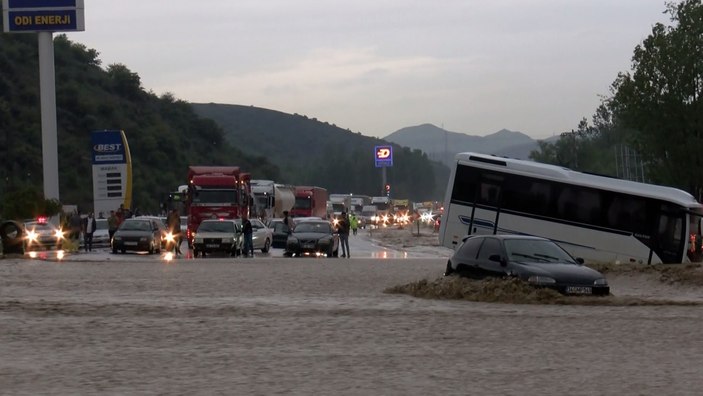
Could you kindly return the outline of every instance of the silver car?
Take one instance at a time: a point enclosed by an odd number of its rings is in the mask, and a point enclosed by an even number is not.
[[[232,256],[237,256],[241,254],[243,239],[241,229],[241,225],[232,220],[227,219],[219,220],[214,219],[212,220],[206,220],[202,221],[195,233],[193,241],[193,256],[196,257],[201,254],[203,258],[208,254],[217,252],[226,253]]]
[[[273,232],[271,228],[267,227],[264,223],[257,219],[249,219],[252,225],[253,233],[253,246],[254,250],[260,249],[262,253],[267,253],[270,249],[273,237],[272,234]],[[236,222],[241,226],[241,219],[235,219]]]

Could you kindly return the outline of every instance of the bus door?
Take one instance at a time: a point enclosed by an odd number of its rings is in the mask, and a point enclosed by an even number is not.
[[[497,234],[499,218],[502,204],[502,187],[504,179],[504,175],[489,172],[485,172],[480,175],[477,192],[476,203],[474,207],[478,206],[484,209],[495,211],[495,215],[492,222],[493,229],[492,234]],[[474,219],[474,214],[472,210],[472,224]],[[477,228],[473,228],[474,234]],[[469,234],[471,234],[471,227],[469,230]]]
[[[680,207],[663,203],[659,212],[657,230],[651,247],[656,253],[664,264],[677,263],[683,262],[686,248],[688,241],[685,234],[686,231],[685,214]],[[649,264],[652,261],[650,253]]]

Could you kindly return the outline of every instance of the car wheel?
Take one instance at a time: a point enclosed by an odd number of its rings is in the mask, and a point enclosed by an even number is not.
[[[206,251],[204,250],[201,252],[202,258],[205,258],[206,256]]]
[[[126,249],[121,249],[121,253],[124,254],[126,253]]]
[[[263,254],[264,253],[267,253],[270,249],[270,247],[271,243],[269,239],[266,239],[264,245],[261,250]]]
[[[328,249],[328,251],[326,255],[328,258],[333,257],[334,257],[334,254],[333,247],[330,246]]]
[[[454,270],[451,265],[451,261],[448,260],[447,263],[446,268],[444,274],[444,276],[448,276],[453,274],[454,272]]]
[[[148,250],[148,254],[153,255],[155,251],[154,244],[155,243],[151,242],[149,247]]]

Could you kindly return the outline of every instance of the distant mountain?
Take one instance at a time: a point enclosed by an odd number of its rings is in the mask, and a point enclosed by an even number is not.
[[[403,128],[388,135],[383,139],[413,149],[417,149],[426,153],[431,159],[448,164],[456,153],[468,151],[522,159],[528,159],[531,151],[539,149],[537,141],[522,133],[504,129],[486,136],[474,136],[461,133],[448,131],[431,124],[423,124],[416,126]]]
[[[304,115],[283,113],[278,111],[250,106],[210,103],[191,103],[196,114],[212,120],[222,128],[229,143],[245,151],[249,155],[265,159],[280,169],[280,182],[299,185],[317,185],[327,188],[330,193],[351,193],[369,195],[380,195],[383,184],[381,169],[374,166],[374,146],[392,144],[378,138],[366,136]],[[392,195],[417,201],[443,199],[450,170],[439,162],[431,161],[419,151],[395,145],[393,167],[386,169],[387,183],[392,184]]]

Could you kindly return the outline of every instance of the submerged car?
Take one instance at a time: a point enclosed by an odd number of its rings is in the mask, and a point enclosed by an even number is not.
[[[52,248],[61,249],[64,239],[64,232],[59,228],[55,226],[46,220],[41,219],[37,221],[26,222],[24,225],[25,231],[24,236],[25,250],[42,249],[50,249]]]
[[[563,294],[608,295],[610,291],[609,286],[602,273],[583,265],[583,260],[574,258],[556,243],[548,239],[538,237],[518,235],[476,235],[466,237],[447,263],[445,275],[457,274],[478,279],[489,277],[516,277],[533,286],[551,288]]]
[[[166,230],[161,220],[155,217],[136,217],[125,219],[116,231],[111,242],[112,253],[131,251],[145,251],[151,254],[158,252],[165,246],[166,240],[165,238]]]
[[[207,254],[219,252],[220,253],[226,253],[232,256],[236,256],[241,254],[243,240],[242,235],[241,225],[234,220],[221,220],[213,219],[202,221],[195,234],[193,242],[193,256],[197,258],[199,254],[204,258]]]
[[[334,230],[331,224],[325,220],[305,220],[307,221],[296,222],[294,228],[291,233],[287,238],[285,256],[296,256],[309,255],[316,256],[325,255],[328,257],[336,257],[338,254],[338,248],[339,242],[338,235]]]

